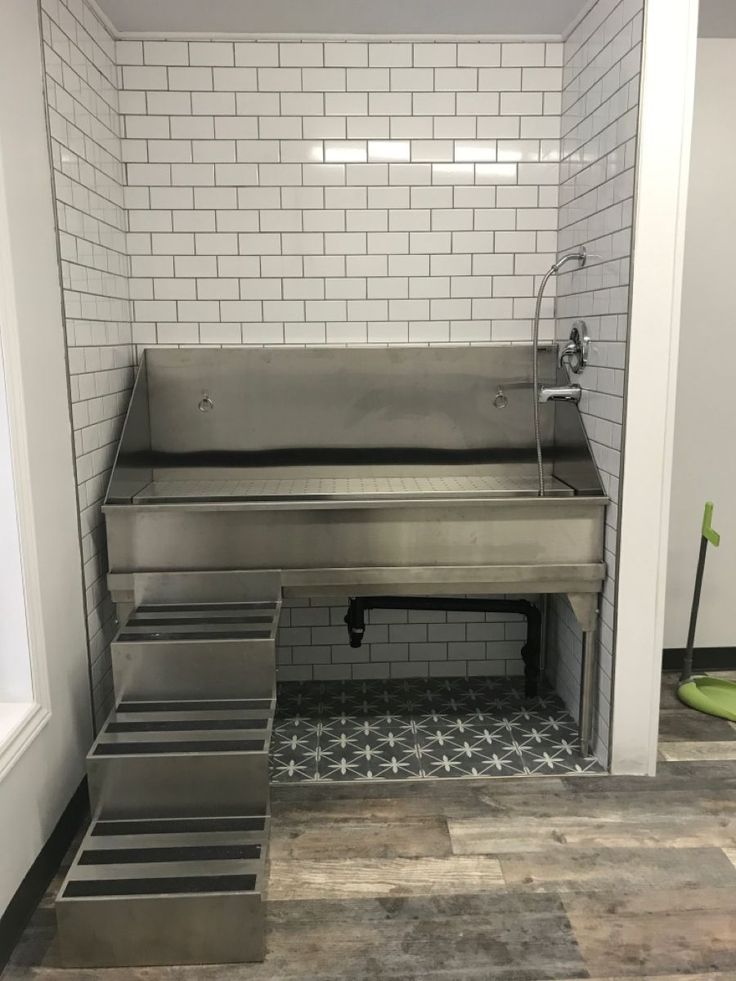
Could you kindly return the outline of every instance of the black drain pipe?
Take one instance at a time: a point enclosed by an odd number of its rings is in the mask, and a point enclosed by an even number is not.
[[[365,632],[365,611],[373,609],[385,609],[517,613],[525,617],[527,624],[527,639],[520,652],[524,663],[525,693],[526,697],[534,697],[538,694],[540,671],[542,617],[538,607],[526,600],[476,599],[409,596],[360,596],[350,598],[346,618],[350,647],[359,648],[362,644]]]

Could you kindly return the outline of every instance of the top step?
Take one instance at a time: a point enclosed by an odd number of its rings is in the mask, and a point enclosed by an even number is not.
[[[275,600],[244,602],[200,603],[146,603],[134,608],[112,642],[113,675],[116,697],[140,700],[241,697],[271,698],[275,684],[275,647],[281,603]]]
[[[273,600],[260,602],[234,603],[154,604],[140,606],[133,611],[119,632],[116,641],[126,643],[201,640],[264,640],[273,639],[278,620],[279,604]]]

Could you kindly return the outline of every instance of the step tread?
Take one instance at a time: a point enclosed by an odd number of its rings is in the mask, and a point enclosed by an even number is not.
[[[244,718],[250,717],[247,713],[254,713],[254,717],[275,712],[276,702],[275,696],[270,698],[176,699],[167,700],[163,699],[142,700],[125,698],[121,699],[116,708],[118,715],[128,717],[139,713],[151,718],[165,718],[177,715],[182,718],[197,718],[202,713],[209,713],[214,718],[220,717],[220,712],[229,714],[234,711],[242,714]]]
[[[264,887],[264,874],[268,847],[270,819],[268,815],[245,816],[224,818],[175,818],[135,820],[94,820],[87,832],[57,897],[57,904],[77,900],[132,898],[136,896],[178,896],[222,892],[260,895]],[[223,825],[232,829],[236,824],[247,830],[222,831]],[[109,836],[110,825],[118,833]],[[151,833],[141,834],[142,830],[156,829]]]
[[[142,605],[134,609],[113,640],[114,644],[215,641],[252,641],[273,640],[277,628],[281,603],[268,601],[250,603],[174,604]]]
[[[87,757],[94,759],[115,756],[135,756],[195,753],[246,753],[267,754],[270,746],[274,713],[274,700],[261,700],[261,709],[232,708],[213,710],[212,705],[217,703],[210,700],[200,702],[193,700],[186,703],[186,711],[180,711],[181,702],[172,702],[168,711],[163,703],[131,703],[121,702],[106,720]],[[238,700],[229,700],[225,704],[236,705]],[[249,704],[256,700],[241,700]]]

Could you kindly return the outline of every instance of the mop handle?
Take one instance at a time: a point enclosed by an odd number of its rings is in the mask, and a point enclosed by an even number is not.
[[[700,547],[688,633],[686,649],[681,677],[682,682],[692,676],[693,654],[698,613],[708,544],[718,547],[720,543],[720,535],[712,528],[712,519],[714,507],[713,502],[706,502],[701,531]]]
[[[705,505],[702,527],[702,536],[708,540],[713,546],[718,547],[720,543],[720,535],[712,527],[712,519],[714,507],[713,502],[707,502]]]

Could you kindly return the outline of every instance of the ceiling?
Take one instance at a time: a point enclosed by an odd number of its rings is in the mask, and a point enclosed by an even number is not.
[[[564,36],[583,10],[590,6],[590,0],[249,0],[97,0],[98,6],[118,33],[193,34],[275,34],[464,35],[505,35]]]
[[[701,0],[700,11],[699,36],[704,37],[718,37],[731,38],[736,37],[736,0]]]

